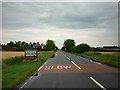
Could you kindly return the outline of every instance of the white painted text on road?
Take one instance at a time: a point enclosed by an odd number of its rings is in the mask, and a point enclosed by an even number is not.
[[[44,70],[48,70],[59,69],[57,70],[66,69],[71,69],[71,65],[67,66],[69,65],[59,65],[57,66],[45,66]]]

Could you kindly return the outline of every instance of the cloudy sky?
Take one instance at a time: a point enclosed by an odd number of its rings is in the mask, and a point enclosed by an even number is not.
[[[75,2],[47,2],[3,2],[2,5],[2,23],[3,27],[2,34],[3,32],[2,39],[2,43],[6,43],[10,41],[17,41],[19,40],[29,42],[36,42],[45,43],[47,39],[51,39],[55,41],[58,47],[62,47],[64,40],[69,39],[74,39],[76,43],[76,45],[80,43],[86,43],[92,46],[116,45],[118,44],[118,3],[116,2]]]

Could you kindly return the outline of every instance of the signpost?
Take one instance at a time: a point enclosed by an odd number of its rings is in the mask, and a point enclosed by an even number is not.
[[[38,51],[33,49],[34,50],[25,50],[25,57],[29,57],[27,58],[32,57],[36,57],[37,59],[38,55]]]
[[[25,52],[25,61],[37,61],[38,57],[38,50],[34,49],[26,49]]]

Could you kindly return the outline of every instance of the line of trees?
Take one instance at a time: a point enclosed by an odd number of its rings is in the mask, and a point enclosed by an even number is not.
[[[46,42],[46,46],[45,44],[39,44],[39,42],[35,43],[37,42],[32,42],[28,43],[24,41],[14,41],[16,42],[11,41],[6,44],[1,44],[3,52],[4,51],[24,51],[26,49],[38,49],[40,51],[47,51],[56,50],[59,48],[54,44],[56,43],[52,40],[47,40]]]
[[[68,40],[65,40],[63,44],[64,46],[63,45],[62,50],[69,52],[83,53],[89,51],[90,50],[90,46],[88,44],[84,43],[80,44],[76,46],[75,45],[75,41],[71,39],[66,39]]]

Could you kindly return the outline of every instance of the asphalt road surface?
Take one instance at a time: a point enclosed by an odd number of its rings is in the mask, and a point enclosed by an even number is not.
[[[38,70],[38,74],[37,76],[33,76],[31,77],[24,83],[22,85],[20,88],[20,89],[29,88],[97,88],[101,90],[101,89],[105,90],[109,90],[112,88],[118,88],[118,75],[119,77],[118,69],[116,68],[110,67],[106,65],[89,60],[82,57],[67,53],[61,51],[57,51],[59,52],[56,52],[55,57],[53,58],[48,59]]]

